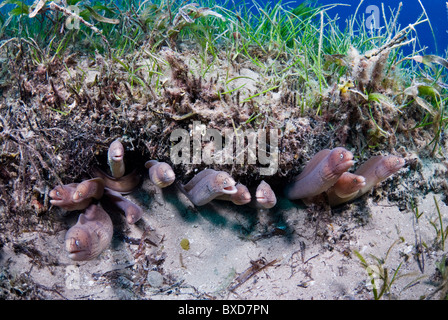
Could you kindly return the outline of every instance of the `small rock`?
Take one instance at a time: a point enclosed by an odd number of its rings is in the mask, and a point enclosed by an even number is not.
[[[153,287],[159,288],[160,287],[163,285],[163,277],[159,272],[155,271],[149,271],[147,277],[148,284]]]
[[[97,77],[99,78],[100,76],[100,72],[93,70],[89,70],[85,79],[85,84],[88,86],[93,85]]]

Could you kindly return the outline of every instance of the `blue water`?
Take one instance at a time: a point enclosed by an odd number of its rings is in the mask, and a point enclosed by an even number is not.
[[[436,54],[445,56],[448,48],[448,24],[447,5],[446,1],[438,0],[420,0],[425,9],[430,21],[435,36],[434,36],[428,23],[421,24],[416,27],[420,47],[427,47],[425,54]],[[371,10],[367,12],[367,8],[372,5],[379,8],[380,18],[380,23],[379,27],[384,27],[384,21],[381,6],[382,2],[386,11],[386,18],[390,19],[390,8],[396,11],[400,2],[403,2],[403,6],[399,16],[398,21],[402,28],[410,24],[414,23],[423,12],[423,10],[418,0],[381,0],[365,0],[358,10],[357,17],[361,22],[363,14],[366,19],[373,14]],[[318,4],[325,5],[338,3],[345,4],[350,4],[350,6],[339,6],[328,11],[330,17],[339,16],[339,27],[345,29],[347,19],[354,15],[357,8],[360,2],[359,0],[317,0]],[[289,7],[293,8],[304,1],[285,1],[281,1],[285,7]],[[254,0],[263,7],[268,3],[275,3],[278,1],[262,0]],[[412,49],[404,48],[405,52]]]
[[[420,0],[428,16],[430,23],[424,23],[417,26],[416,29],[420,45],[428,47],[426,53],[445,55],[445,52],[448,48],[448,25],[447,6],[446,1],[436,0]],[[404,0],[402,9],[397,22],[403,27],[408,25],[414,23],[423,12],[423,10],[418,0]],[[390,18],[388,7],[397,10],[400,0],[376,1],[370,1],[365,1],[358,10],[358,15],[370,16],[372,11],[366,12],[367,7],[371,5],[376,5],[381,9],[381,3],[383,2],[387,13],[386,18]],[[334,9],[334,14],[341,16],[341,20],[345,20],[346,17],[353,15],[359,2],[357,1],[345,1],[348,3],[355,3],[350,7],[338,7]],[[335,3],[334,1],[324,0],[319,0],[321,4]],[[384,21],[380,13],[381,19],[380,23],[384,26]],[[431,26],[433,30],[435,37],[431,31]]]
[[[435,36],[433,36],[430,25],[426,23],[417,26],[416,29],[418,36],[418,48],[427,47],[425,53],[446,56],[448,48],[448,13],[446,1],[438,0],[421,0],[429,18]],[[346,26],[347,19],[354,15],[360,0],[306,0],[309,2],[324,5],[339,3],[344,4],[349,4],[349,6],[339,6],[327,11],[330,17],[339,17],[339,25],[343,30]],[[360,7],[357,13],[357,18],[361,21],[363,17],[367,19],[373,12],[365,10],[370,6],[375,6],[379,8],[380,18],[379,27],[384,27],[383,15],[381,9],[381,4],[383,2],[387,13],[385,18],[390,19],[390,13],[389,8],[397,10],[400,0],[365,0]],[[418,0],[401,0],[403,3],[403,7],[397,23],[404,27],[415,22],[423,12],[423,10]],[[244,2],[251,8],[254,1],[265,8],[267,4],[274,4],[278,2],[274,0],[216,0],[217,3],[233,3],[240,4]],[[303,2],[302,0],[284,0],[281,4],[287,8],[293,8]],[[4,13],[11,8],[11,4],[3,7],[0,11]],[[31,4],[34,0],[25,0],[22,2]],[[404,48],[404,51],[411,51],[410,47]],[[124,0],[116,0],[118,4]],[[95,2],[94,0],[89,2]]]

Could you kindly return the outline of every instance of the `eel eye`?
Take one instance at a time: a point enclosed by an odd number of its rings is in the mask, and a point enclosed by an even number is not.
[[[344,157],[344,154],[342,152],[340,155],[340,156],[341,161]]]
[[[56,194],[59,198],[61,195],[59,191],[56,191]]]
[[[75,240],[75,244],[78,248],[79,246],[79,240]]]
[[[224,183],[225,186],[227,184],[227,180],[224,180],[223,184]]]
[[[78,192],[78,196],[81,197],[82,197],[82,192]]]

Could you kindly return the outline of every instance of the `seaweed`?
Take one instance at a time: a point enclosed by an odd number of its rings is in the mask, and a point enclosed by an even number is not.
[[[275,259],[269,262],[264,258],[261,258],[257,260],[250,260],[251,266],[249,267],[241,273],[236,277],[233,284],[229,285],[228,290],[231,292],[235,292],[235,290],[246,282],[252,277],[258,273],[266,268],[274,265],[279,260]]]

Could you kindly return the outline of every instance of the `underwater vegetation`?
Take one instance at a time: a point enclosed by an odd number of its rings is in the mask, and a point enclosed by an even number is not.
[[[429,22],[425,9],[414,24],[403,27],[397,23],[401,8],[382,8],[383,29],[367,29],[364,17],[355,13],[344,30],[331,12],[341,4],[319,6],[302,4],[295,8],[279,3],[264,7],[255,4],[236,6],[230,1],[220,5],[213,1],[125,1],[118,7],[114,1],[84,3],[79,0],[53,1],[37,0],[30,6],[19,0],[4,0],[0,7],[9,6],[10,11],[0,14],[0,232],[19,233],[24,230],[44,230],[50,233],[66,227],[56,216],[58,203],[68,194],[69,200],[66,208],[87,211],[75,226],[93,234],[97,231],[92,224],[98,216],[108,233],[97,241],[98,255],[111,240],[111,222],[96,208],[111,206],[125,213],[127,223],[136,223],[143,213],[122,195],[133,191],[147,175],[160,188],[175,183],[196,206],[216,198],[239,204],[251,204],[250,192],[259,187],[264,196],[270,195],[265,208],[272,208],[288,183],[300,182],[302,172],[308,174],[316,169],[312,159],[343,147],[351,156],[349,165],[355,167],[353,175],[346,168],[330,181],[306,180],[323,187],[314,193],[287,197],[294,200],[326,193],[331,205],[353,200],[376,187],[390,190],[390,185],[377,185],[391,174],[372,180],[373,174],[368,168],[379,167],[384,159],[398,159],[400,169],[405,163],[411,173],[394,175],[394,184],[415,178],[422,159],[446,162],[448,143],[445,135],[448,124],[446,79],[448,64],[446,57],[427,55],[419,43],[415,26]],[[193,132],[192,121],[199,121],[216,130],[232,129],[236,133],[246,130],[275,130],[279,137],[278,171],[272,176],[260,176],[257,164],[170,164],[171,133],[178,128]],[[403,197],[407,207],[416,193],[448,192],[446,179],[439,184],[423,182]],[[209,186],[221,172],[230,183],[232,188],[213,194],[200,194],[195,190]],[[90,187],[90,182],[102,189],[99,194],[75,199],[80,187]],[[341,177],[358,184],[352,193],[340,192]],[[214,150],[213,140],[201,140],[203,149]],[[81,241],[69,236],[67,248],[78,253],[69,246]],[[409,55],[402,54],[404,45],[413,49]],[[199,171],[206,179],[194,179]]]
[[[233,11],[211,2],[181,4],[173,1],[127,2],[118,8],[113,2],[89,6],[79,1],[68,1],[66,5],[79,6],[79,13],[70,13],[59,3],[41,0],[28,7],[20,1],[5,1],[1,5],[12,4],[11,12],[1,16],[2,79],[0,85],[3,96],[1,119],[3,176],[8,182],[14,175],[15,187],[5,185],[4,189],[15,188],[11,209],[30,210],[30,197],[34,196],[48,208],[47,190],[56,183],[78,181],[104,155],[109,143],[118,138],[133,146],[137,162],[146,158],[167,160],[170,144],[168,137],[178,127],[189,129],[191,120],[198,119],[217,129],[275,128],[280,131],[281,154],[277,176],[291,177],[299,173],[309,159],[322,149],[343,146],[365,159],[382,151],[389,153],[407,148],[409,144],[430,148],[432,156],[444,154],[444,131],[447,125],[445,80],[447,63],[444,58],[424,54],[418,47],[414,26],[428,21],[424,11],[414,25],[400,29],[396,22],[401,8],[384,12],[385,29],[367,30],[363,22],[353,17],[347,30],[340,30],[328,13],[336,6],[285,8],[280,2],[271,8],[257,7],[258,15],[243,6]],[[243,183],[260,180],[253,165],[242,167],[231,166],[232,175]],[[191,179],[192,166],[177,165],[174,169]],[[413,46],[414,53],[403,57],[400,46]],[[68,22],[79,22],[78,28],[69,28]],[[33,188],[28,181],[36,181]]]

